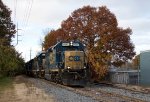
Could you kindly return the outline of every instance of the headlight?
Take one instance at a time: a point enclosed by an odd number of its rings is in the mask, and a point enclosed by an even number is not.
[[[68,69],[72,68],[68,66],[67,69]]]
[[[73,46],[73,42],[71,40],[70,45]]]

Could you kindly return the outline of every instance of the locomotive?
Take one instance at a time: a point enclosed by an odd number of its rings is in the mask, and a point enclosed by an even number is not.
[[[64,85],[74,85],[85,86],[87,82],[88,72],[89,71],[87,63],[87,59],[85,53],[85,47],[81,42],[77,41],[61,41],[56,44],[57,45],[52,46],[46,51],[40,54],[40,55],[33,59],[28,62],[27,61],[27,65],[26,69],[30,69],[27,73],[32,72],[32,77],[33,76],[36,76],[41,77],[54,82],[60,83]],[[33,70],[31,72],[31,69]],[[36,68],[36,73],[35,71]]]
[[[31,60],[25,63],[25,69],[26,73],[28,76],[32,76],[32,72],[33,64],[33,59],[31,59]]]
[[[33,59],[29,60],[31,61],[26,62],[25,66],[26,70],[26,74],[30,76],[35,77],[44,78],[44,69],[43,65],[44,67],[45,57],[45,53],[43,50],[40,54]]]

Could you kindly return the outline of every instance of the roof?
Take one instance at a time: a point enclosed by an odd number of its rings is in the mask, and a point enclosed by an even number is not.
[[[125,73],[136,72],[140,72],[140,70],[136,70],[123,68],[113,68],[109,69],[109,72],[119,72],[122,73],[120,72]]]
[[[141,51],[140,53],[150,52],[150,50],[144,50],[146,51]]]

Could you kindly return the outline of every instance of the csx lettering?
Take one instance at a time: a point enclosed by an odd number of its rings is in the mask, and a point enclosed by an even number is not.
[[[80,56],[69,56],[69,61],[80,61]]]

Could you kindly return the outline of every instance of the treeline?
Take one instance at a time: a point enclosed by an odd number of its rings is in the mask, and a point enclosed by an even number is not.
[[[11,20],[11,10],[5,6],[1,0],[0,1],[0,77],[3,76],[13,76],[22,72],[24,66],[24,62],[23,58],[22,58],[20,53],[19,53],[15,50],[14,46],[11,45],[12,40],[12,36],[13,38],[15,33],[16,33],[15,26]]]
[[[126,62],[130,59],[135,55],[134,48],[134,46],[130,39],[130,35],[132,34],[132,30],[129,28],[124,29],[124,28],[118,26],[118,23],[116,17],[106,6],[98,7],[85,6],[83,7],[78,9],[72,12],[70,16],[65,20],[61,22],[61,28],[55,30],[51,30],[45,37],[44,44],[45,51],[46,50],[51,46],[57,43],[57,41],[64,40],[79,40],[85,44],[87,49],[86,52],[91,70],[93,74],[91,76],[97,80],[102,79],[106,74],[107,76],[108,68],[111,66],[120,66]]]

